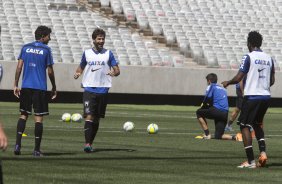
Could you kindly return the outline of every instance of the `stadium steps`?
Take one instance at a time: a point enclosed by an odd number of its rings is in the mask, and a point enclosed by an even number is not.
[[[203,68],[208,67],[204,65],[200,65],[196,62],[193,59],[190,55],[186,55],[186,56],[180,52],[180,48],[178,47],[177,43],[171,44],[167,44],[164,35],[154,36],[151,29],[139,29],[138,25],[136,21],[126,21],[124,14],[114,14],[114,13],[110,6],[108,7],[102,7],[100,2],[96,0],[88,1],[90,0],[78,0],[78,4],[82,5],[86,5],[85,6],[88,10],[96,12],[100,12],[103,16],[113,19],[117,22],[120,27],[125,27],[129,28],[132,32],[137,32],[142,36],[144,40],[155,40],[157,43],[157,48],[169,48],[170,52],[173,56],[177,56],[182,55],[184,59],[183,67],[194,68]]]

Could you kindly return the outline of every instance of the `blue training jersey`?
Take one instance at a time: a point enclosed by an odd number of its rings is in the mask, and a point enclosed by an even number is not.
[[[93,93],[104,94],[108,93],[109,89],[109,87],[84,87],[84,91],[90,92]],[[110,60],[106,61],[107,65],[111,67],[119,65],[115,58],[112,52],[109,49],[109,59]],[[84,69],[87,64],[88,63],[84,52],[82,56],[82,58],[80,64],[81,68]],[[92,48],[93,51],[95,55],[104,54],[106,54],[107,49],[104,49],[101,51],[100,52],[96,51]],[[93,64],[95,63],[97,62],[93,62]]]
[[[51,50],[47,45],[42,43],[43,42],[36,41],[31,43],[30,43],[23,46],[20,54],[18,58],[18,60],[23,60],[24,65],[23,74],[22,84],[22,88],[27,88],[43,90],[47,91],[47,81],[46,72],[47,66],[53,65],[54,64],[52,55]]]
[[[213,102],[213,106],[218,109],[222,111],[226,111],[227,112],[229,108],[228,101],[228,99],[226,89],[219,85],[215,83],[211,83],[207,88],[206,93],[206,98],[208,98],[212,100]]]

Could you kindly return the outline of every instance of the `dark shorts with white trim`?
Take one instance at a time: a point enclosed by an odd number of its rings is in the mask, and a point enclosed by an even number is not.
[[[32,107],[34,111],[34,115],[39,116],[48,115],[49,113],[48,107],[47,92],[43,90],[34,89],[26,88],[22,88],[20,92],[20,111],[21,113],[32,114]]]
[[[246,98],[244,98],[240,116],[238,120],[239,122],[237,123],[241,125],[239,126],[246,126],[251,127],[254,125],[258,124],[262,124],[266,112],[270,104],[270,99],[256,99],[250,100]]]
[[[99,94],[93,93],[86,91],[84,91],[83,96],[84,115],[85,118],[87,115],[91,115],[97,118],[103,118],[105,117],[106,107],[107,107],[108,95],[107,93],[103,94]]]

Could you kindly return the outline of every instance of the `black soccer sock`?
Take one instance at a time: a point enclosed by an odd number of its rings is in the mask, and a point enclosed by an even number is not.
[[[254,155],[252,146],[247,146],[249,147],[245,147],[245,151],[248,159],[248,163],[252,163],[253,160],[254,162]]]
[[[92,123],[93,133],[91,139],[91,144],[92,144],[95,138],[99,128],[99,119],[94,119],[94,122]]]
[[[93,124],[92,126],[93,122],[92,121],[86,120],[85,123],[84,127],[85,141],[86,144],[90,144],[93,142],[91,142],[93,134]]]
[[[264,139],[260,139],[258,142],[258,144],[260,152],[266,152],[266,147],[265,140]]]
[[[205,129],[207,130],[204,130],[205,135],[208,136],[209,134],[209,129]]]
[[[256,140],[257,139],[260,152],[265,152],[266,150],[266,145],[264,137],[264,131],[262,127],[260,126],[262,125],[257,125],[253,126],[256,136]]]
[[[37,122],[35,124],[35,128],[34,132],[35,136],[35,148],[34,150],[36,151],[40,151],[40,146],[42,138],[43,130],[43,123]]]
[[[25,129],[26,125],[26,120],[21,118],[19,118],[17,125],[17,130],[16,141],[16,145],[22,146],[21,145],[21,143],[22,135]]]

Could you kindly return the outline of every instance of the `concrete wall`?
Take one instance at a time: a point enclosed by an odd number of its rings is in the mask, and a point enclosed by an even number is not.
[[[157,67],[126,66],[120,66],[121,74],[119,77],[113,78],[113,86],[109,92],[114,93],[148,94],[181,95],[203,95],[206,88],[206,82],[205,77],[207,74],[212,72],[218,74],[218,82],[231,79],[237,72],[237,70],[233,70],[211,69],[213,68],[203,69],[177,68]],[[56,63],[54,67],[57,86],[57,91],[76,91],[74,92],[84,91],[80,87],[81,78],[74,80],[73,75],[78,65],[79,64],[68,64]],[[3,66],[4,74],[0,85],[0,89],[10,90],[13,89],[14,78],[17,62],[0,61]],[[282,77],[281,72],[276,72],[276,84],[271,88],[272,92],[272,96],[278,98],[282,97],[282,89],[280,88],[282,81]],[[235,87],[231,85],[228,89],[228,94],[231,96],[235,96]],[[47,89],[50,89],[50,82]]]

